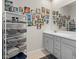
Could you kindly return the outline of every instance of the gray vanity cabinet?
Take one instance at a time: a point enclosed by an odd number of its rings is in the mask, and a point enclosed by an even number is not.
[[[43,46],[47,51],[48,49],[48,38],[44,37],[43,38]]]
[[[45,35],[44,33],[43,38],[43,47],[48,51],[53,54],[53,41],[52,37],[49,37],[49,35]]]
[[[64,37],[61,41],[61,59],[76,59],[76,41],[68,39],[64,39]]]
[[[61,56],[62,54],[61,58],[64,59],[74,59],[74,48],[71,46],[64,44],[62,44],[61,47]]]
[[[48,51],[53,54],[53,41],[50,37],[50,41],[49,39],[48,44],[49,46]]]
[[[48,51],[50,52],[48,53],[51,53],[59,59],[76,59],[76,40],[74,40],[62,37],[51,34],[45,33],[43,33],[43,47]]]
[[[60,45],[60,38],[59,38],[56,36],[54,36],[54,51],[53,55],[57,57],[59,59],[61,59],[61,55],[60,54],[61,51],[60,48],[61,50]]]

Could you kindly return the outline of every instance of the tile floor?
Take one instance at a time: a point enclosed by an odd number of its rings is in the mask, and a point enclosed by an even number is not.
[[[39,59],[49,54],[46,50],[42,50],[38,51],[31,53],[26,55],[28,55],[27,58],[28,59]]]

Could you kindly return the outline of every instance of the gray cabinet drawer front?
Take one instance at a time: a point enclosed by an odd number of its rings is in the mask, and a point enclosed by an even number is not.
[[[43,37],[51,38],[52,39],[56,37],[50,34],[44,33],[43,32]]]
[[[59,42],[60,43],[61,38],[57,36],[54,36],[55,39],[54,40],[55,42]]]
[[[58,42],[54,41],[54,48],[61,50],[60,49],[60,42]]]
[[[65,44],[67,44],[71,46],[76,47],[76,41],[64,38],[62,38],[61,42]]]
[[[61,59],[60,50],[56,49],[54,49],[54,55],[59,59]]]
[[[55,35],[54,44],[54,48],[60,49],[60,38],[56,36]]]

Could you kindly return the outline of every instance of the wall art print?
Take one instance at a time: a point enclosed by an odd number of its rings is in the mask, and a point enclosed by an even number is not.
[[[45,7],[41,7],[41,9],[42,13],[45,13]]]
[[[32,14],[36,14],[36,10],[33,10],[32,8],[31,12]]]
[[[30,7],[24,7],[24,13],[30,13]]]
[[[46,9],[46,15],[49,15],[50,11],[49,9]]]
[[[48,24],[49,22],[49,15],[48,15],[44,17],[45,23]]]
[[[27,18],[28,26],[36,26],[38,28],[36,29],[41,29],[44,24],[48,24],[49,22],[49,12],[50,12],[47,8],[47,12],[43,6],[42,9],[38,8],[34,9],[32,9],[29,7],[24,7],[24,14],[25,14]],[[41,13],[41,11],[42,11],[42,12]],[[47,14],[47,15],[46,16],[46,14]]]
[[[28,26],[32,26],[32,14],[30,13],[26,13],[27,20],[28,22]]]
[[[36,8],[36,13],[39,14],[40,14],[40,9],[38,8]]]

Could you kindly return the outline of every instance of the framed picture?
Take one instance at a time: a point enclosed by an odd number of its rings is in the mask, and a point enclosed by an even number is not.
[[[49,15],[50,11],[49,9],[46,9],[46,15]]]
[[[44,18],[45,17],[45,13],[41,13],[41,18]]]
[[[59,12],[58,11],[54,12],[57,14],[55,15],[59,15]]]
[[[56,24],[56,21],[53,21],[54,24]]]
[[[36,13],[39,14],[40,14],[40,9],[38,8],[36,8]]]
[[[59,14],[59,17],[61,17],[61,14]]]
[[[55,15],[55,11],[53,11],[52,14]]]
[[[36,18],[39,19],[41,18],[41,15],[40,14],[36,14]]]
[[[36,20],[32,20],[32,25],[35,26],[36,26]]]
[[[17,7],[13,7],[13,12],[19,12],[19,8]]]
[[[45,7],[41,7],[42,13],[45,13]]]
[[[36,14],[36,11],[32,9],[31,12],[32,14]]]
[[[32,14],[32,19],[35,20],[36,16],[36,14]]]
[[[32,14],[31,13],[27,13],[26,16],[27,16],[28,26],[32,26]]]
[[[24,13],[30,13],[30,7],[24,7]]]
[[[21,7],[19,7],[19,12],[23,12],[23,8]]]
[[[56,19],[54,15],[53,17],[54,21]]]

